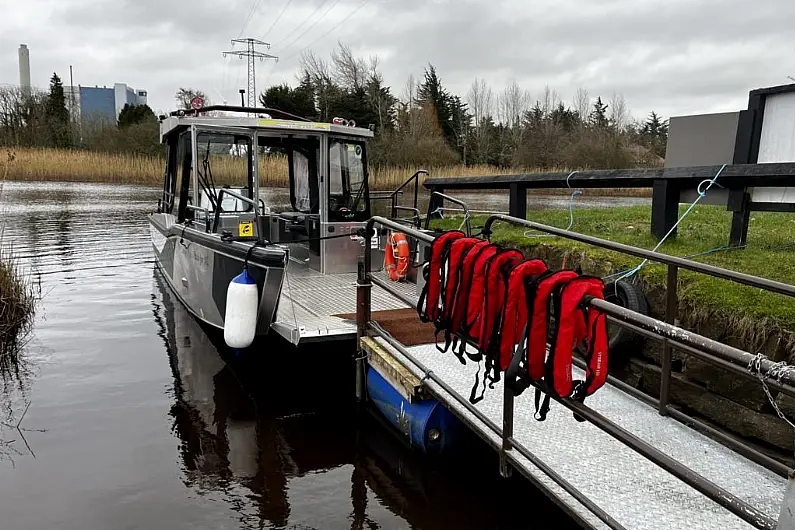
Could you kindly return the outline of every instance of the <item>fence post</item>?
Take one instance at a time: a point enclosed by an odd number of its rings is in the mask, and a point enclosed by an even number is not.
[[[368,324],[371,318],[371,290],[372,286],[364,258],[360,257],[357,263],[357,270],[358,274],[356,291],[357,295],[357,343],[356,350],[357,354],[355,363],[356,377],[356,395],[357,401],[362,402],[365,397],[365,376],[364,371],[366,368],[365,360],[360,347],[360,339],[366,336]],[[365,252],[370,252],[370,237],[365,237]]]
[[[509,214],[514,217],[526,219],[527,215],[527,189],[517,183],[510,183],[509,208]]]
[[[433,194],[433,192],[443,193],[445,191],[441,188],[437,187],[430,188],[431,195],[428,206],[428,214],[426,217],[426,229],[428,229],[431,219],[437,219],[441,217],[440,213],[436,213],[438,209],[444,207],[444,199],[437,195]]]
[[[672,357],[672,347],[667,339],[663,339],[663,350],[661,360],[661,381],[659,405],[659,413],[664,416],[668,415],[668,407],[670,392],[671,371]],[[668,265],[667,270],[666,301],[665,322],[669,324],[675,324],[677,317],[678,310],[677,289],[678,267],[673,265]]]
[[[731,189],[729,195],[727,209],[733,212],[729,242],[729,246],[740,246],[745,245],[749,226],[750,214],[750,194],[744,189]]]
[[[678,211],[680,191],[670,180],[664,179],[655,179],[653,185],[651,231],[653,235],[661,240],[675,224],[678,216]],[[673,231],[670,237],[674,237],[677,231]]]

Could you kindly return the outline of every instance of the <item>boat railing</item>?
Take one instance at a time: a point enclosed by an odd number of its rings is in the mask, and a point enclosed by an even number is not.
[[[568,231],[505,215],[499,214],[488,217],[483,232],[488,237],[495,222],[504,222],[668,265],[666,317],[661,321],[603,300],[591,299],[588,303],[607,315],[610,323],[661,341],[663,346],[660,398],[656,399],[610,376],[607,380],[619,389],[656,408],[661,415],[672,417],[721,442],[746,457],[785,477],[795,476],[789,467],[741,441],[727,435],[669,406],[673,350],[677,349],[743,377],[765,380],[769,387],[795,398],[795,372],[764,357],[729,346],[675,326],[677,311],[677,272],[683,269],[789,296],[795,297],[795,286]],[[503,392],[503,426],[499,426],[425,365],[371,318],[371,287],[375,284],[415,309],[417,302],[372,274],[372,252],[368,245],[360,263],[357,285],[357,329],[359,337],[370,336],[380,337],[423,373],[423,380],[430,380],[499,438],[500,472],[507,477],[513,469],[518,469],[531,480],[536,481],[517,460],[517,453],[528,460],[613,530],[625,528],[513,437],[515,386],[506,381]],[[671,457],[582,402],[569,398],[556,398],[553,393],[554,400],[707,497],[757,529],[774,530],[778,525],[770,516]],[[372,236],[375,226],[401,231],[409,237],[428,244],[433,242],[434,236],[382,217],[373,217],[367,222],[365,237]],[[357,368],[357,396],[364,396],[364,359],[360,357]],[[784,500],[789,508],[795,501],[791,492]],[[530,383],[542,391],[546,390],[545,382]]]
[[[204,215],[205,228],[205,232],[210,232],[210,215],[209,210],[205,207],[197,206],[189,204],[186,205],[186,209],[196,212],[203,213]]]
[[[418,211],[419,175],[429,175],[428,171],[422,168],[416,172],[393,191],[384,193],[372,194],[370,198],[377,199],[389,199],[391,203],[390,217],[396,220],[398,211]],[[412,183],[415,183],[414,190],[413,205],[411,208],[397,205],[398,197],[402,195],[405,188]]]
[[[257,240],[261,242],[262,238],[260,231],[259,211],[258,207],[260,202],[264,205],[262,199],[255,200],[233,191],[227,188],[221,188],[218,194],[217,202],[218,206],[214,213],[214,219],[212,229],[212,233],[217,231],[222,211],[222,203],[224,194],[228,195],[252,206],[254,212]]]
[[[466,227],[467,236],[470,236],[472,231],[471,222],[471,214],[467,203],[461,200],[437,191],[433,191],[431,194],[431,202],[432,204],[436,202],[440,199],[446,200],[458,205],[461,206],[464,216],[464,224]],[[428,213],[425,222],[425,229],[428,230],[430,226],[430,222],[432,218],[436,217],[436,211],[443,212],[444,210],[443,206],[439,206],[438,209]]]

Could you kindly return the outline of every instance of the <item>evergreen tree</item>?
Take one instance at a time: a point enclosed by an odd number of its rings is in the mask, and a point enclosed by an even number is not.
[[[640,135],[642,144],[647,147],[656,155],[664,158],[667,144],[668,132],[668,120],[662,120],[656,112],[652,111],[647,120],[642,126]]]
[[[294,89],[287,84],[271,86],[259,97],[260,103],[265,107],[281,110],[304,118],[313,119],[317,119],[317,111],[315,107],[314,96],[309,79],[304,79],[300,85]]]
[[[121,130],[132,125],[144,123],[154,123],[157,119],[154,113],[148,105],[135,105],[125,104],[118,118],[118,126]]]
[[[57,147],[67,147],[70,145],[69,122],[69,112],[66,106],[64,90],[62,82],[59,76],[54,72],[50,82],[50,87],[46,102],[46,115],[49,122],[52,138],[52,143]]]
[[[598,97],[596,102],[593,104],[594,109],[591,113],[590,118],[590,122],[593,127],[599,129],[606,129],[609,125],[609,121],[606,113],[608,106],[602,102],[601,97]]]
[[[431,63],[425,71],[423,83],[419,86],[417,91],[418,99],[421,105],[432,108],[444,136],[449,145],[453,146],[457,145],[455,124],[453,115],[455,110],[453,98],[449,93],[442,85],[434,67]]]

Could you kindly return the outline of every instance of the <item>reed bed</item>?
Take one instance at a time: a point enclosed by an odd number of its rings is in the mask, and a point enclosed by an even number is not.
[[[6,251],[0,251],[0,377],[4,378],[8,375],[18,374],[20,370],[19,350],[32,326],[38,298],[35,282],[21,271],[15,259]]]
[[[62,181],[95,182],[160,186],[163,178],[163,161],[161,157],[140,155],[129,153],[115,153],[70,149],[26,148],[5,148],[16,156],[16,161],[8,169],[7,179],[22,181]],[[453,165],[441,167],[426,167],[430,174],[435,177],[456,176],[486,176],[510,173],[527,173],[549,171],[531,168],[502,168],[486,165]],[[260,185],[276,187],[286,187],[288,182],[288,166],[286,156],[261,156],[259,160]],[[393,190],[407,180],[418,168],[410,167],[371,167],[370,172],[370,184],[374,190]],[[239,184],[245,167],[242,160],[226,156],[214,156],[210,163],[216,184]],[[651,189],[589,189],[589,195],[627,196],[650,196]],[[545,190],[530,191],[532,193],[568,194],[568,190]],[[556,168],[562,172],[568,169]]]

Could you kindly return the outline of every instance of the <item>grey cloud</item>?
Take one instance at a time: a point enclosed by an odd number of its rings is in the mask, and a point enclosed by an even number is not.
[[[749,89],[786,82],[786,75],[795,75],[795,42],[791,21],[795,16],[795,2],[788,0],[470,0],[371,0],[353,16],[311,47],[319,56],[326,56],[339,38],[363,56],[378,53],[386,80],[400,94],[409,74],[419,78],[429,62],[435,65],[446,86],[463,96],[474,77],[485,78],[498,93],[513,78],[537,97],[548,83],[568,102],[579,85],[608,100],[613,92],[623,93],[636,117],[642,117],[653,109],[666,115],[744,108]],[[53,70],[68,73],[68,64],[75,64],[79,82],[90,85],[123,82],[148,90],[153,107],[165,110],[173,105],[172,96],[178,86],[202,87],[214,99],[237,100],[237,88],[245,81],[244,62],[221,58],[221,52],[230,46],[229,39],[238,35],[253,0],[219,1],[208,0],[64,1],[53,3],[33,0],[11,7],[11,16],[0,21],[0,83],[17,82],[16,47],[21,41],[30,44],[35,83],[43,84]],[[299,58],[295,55],[360,6],[362,0],[293,0],[278,26],[269,34],[273,53],[284,58],[277,64],[259,63],[258,89],[267,82],[293,81]],[[262,37],[287,0],[262,0],[243,36]],[[294,44],[289,45],[330,8],[327,15]],[[295,27],[320,6],[315,16],[296,32]]]

